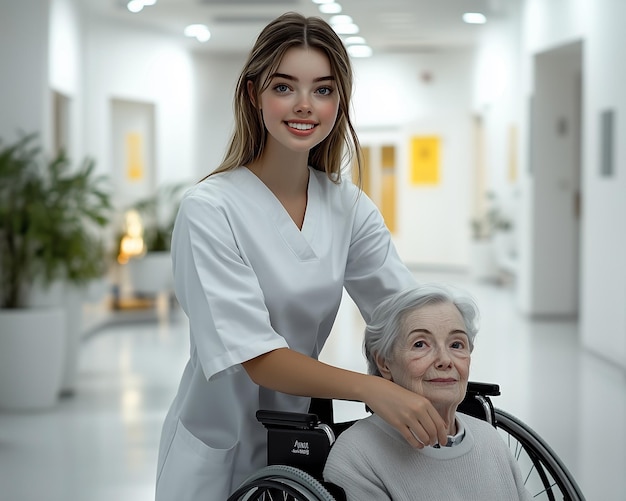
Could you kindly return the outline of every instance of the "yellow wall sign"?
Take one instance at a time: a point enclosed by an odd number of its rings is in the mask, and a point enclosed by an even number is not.
[[[127,178],[132,181],[142,180],[144,173],[143,146],[143,139],[141,133],[135,132],[130,132],[126,134],[126,152],[127,156],[126,161],[126,168]]]
[[[415,185],[420,185],[427,184],[432,185],[439,184],[440,178],[440,141],[439,137],[433,136],[416,136],[411,139],[410,155],[411,167],[411,183]]]

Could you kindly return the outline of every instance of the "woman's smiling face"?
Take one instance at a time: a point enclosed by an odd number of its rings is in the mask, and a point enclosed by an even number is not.
[[[454,304],[447,302],[442,302],[425,305],[404,315],[402,335],[395,341],[391,360],[376,360],[383,376],[412,391],[429,399],[438,411],[448,412],[455,409],[465,396],[469,374],[470,360],[470,348],[469,341],[461,314]]]
[[[262,113],[264,124],[268,132],[268,142],[275,141],[289,150],[300,152],[306,152],[324,140],[331,132],[335,124],[339,107],[339,96],[327,56],[319,50],[301,47],[293,47],[286,52],[276,72],[270,76],[269,86],[260,94],[258,104]]]

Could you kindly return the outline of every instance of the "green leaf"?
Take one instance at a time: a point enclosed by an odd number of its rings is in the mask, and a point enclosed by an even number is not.
[[[46,159],[37,141],[37,133],[21,136],[15,143],[6,146],[0,141],[0,308],[24,307],[28,290],[35,280],[40,280],[45,284],[60,277],[78,285],[103,274],[105,265],[103,237],[98,231],[109,223],[112,211],[111,192],[106,176],[96,174],[94,160],[86,157],[74,171],[71,162],[63,151],[51,159]]]

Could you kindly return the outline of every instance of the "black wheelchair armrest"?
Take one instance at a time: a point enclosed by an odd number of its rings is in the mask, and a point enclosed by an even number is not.
[[[468,381],[467,392],[474,395],[493,396],[498,396],[501,394],[500,389],[498,384],[490,383],[478,382]]]
[[[317,415],[312,413],[297,413],[284,411],[262,410],[258,410],[256,413],[257,420],[263,424],[267,428],[274,426],[309,429],[315,428],[319,423],[319,419]]]

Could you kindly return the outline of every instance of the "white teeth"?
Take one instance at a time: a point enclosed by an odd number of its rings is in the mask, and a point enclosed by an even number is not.
[[[299,130],[308,130],[313,129],[315,125],[314,124],[294,123],[288,122],[288,126]]]

